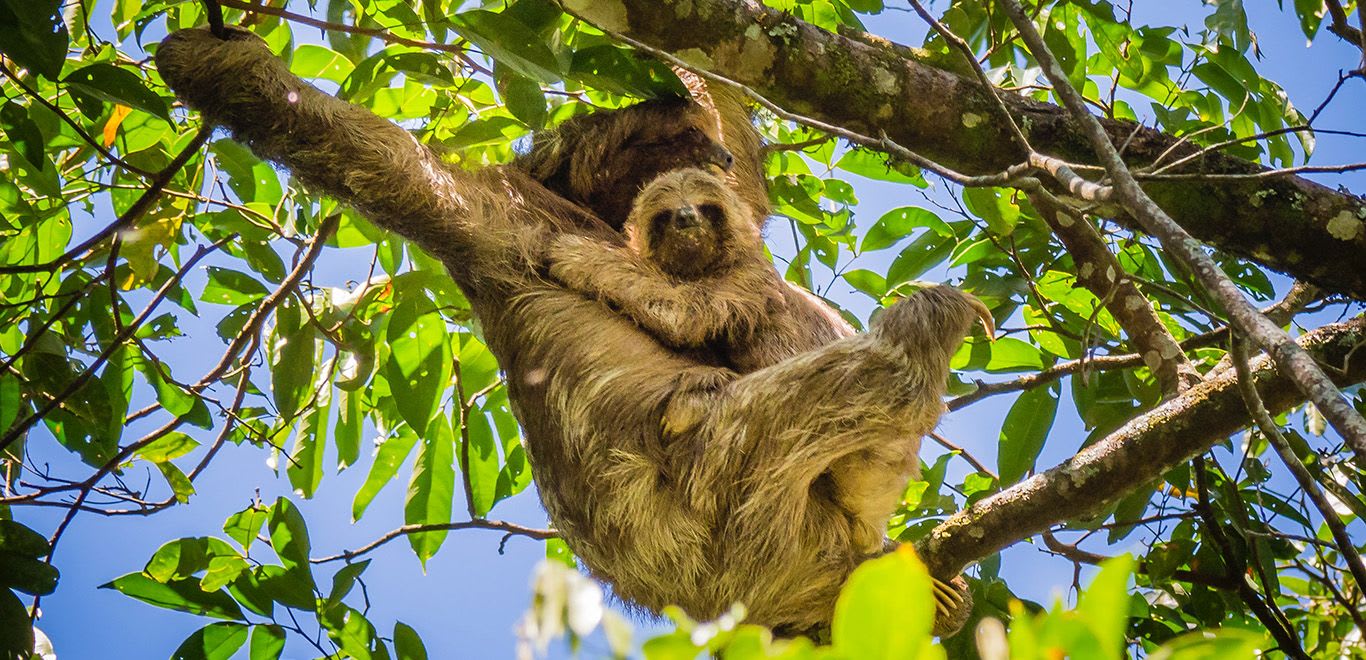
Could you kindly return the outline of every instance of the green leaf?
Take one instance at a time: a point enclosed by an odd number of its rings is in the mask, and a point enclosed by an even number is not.
[[[230,305],[242,305],[260,300],[269,294],[269,289],[254,277],[236,270],[213,266],[207,267],[208,281],[199,297],[200,301]]]
[[[303,44],[293,51],[290,66],[291,72],[303,78],[322,78],[339,84],[345,82],[355,68],[354,64],[344,56],[325,46],[314,44]]]
[[[486,515],[496,501],[498,480],[500,470],[497,446],[488,415],[482,408],[474,408],[466,422],[466,429],[468,438],[469,474],[474,501],[473,506],[477,515]],[[462,444],[461,451],[467,451]]]
[[[27,658],[33,649],[34,636],[28,611],[20,599],[7,589],[0,589],[0,657],[9,658]]]
[[[216,556],[210,559],[204,575],[199,582],[202,590],[209,591],[215,591],[235,583],[243,573],[249,570],[251,566],[245,558],[235,555],[230,556]]]
[[[0,430],[8,430],[17,418],[21,408],[21,392],[18,378],[9,374],[2,374],[0,378]]]
[[[1299,20],[1301,29],[1308,40],[1312,41],[1316,35],[1323,21],[1326,11],[1324,0],[1295,0],[1294,5],[1295,12]]]
[[[295,443],[288,457],[286,468],[287,476],[296,494],[307,499],[314,495],[323,477],[323,464],[327,435],[332,389],[330,385],[325,382],[319,384],[318,393],[313,406],[305,416],[299,429],[295,436]],[[327,372],[325,366],[322,371]]]
[[[991,232],[999,236],[1009,236],[1014,230],[1020,219],[1021,211],[1014,201],[1014,191],[1006,192],[1002,189],[981,187],[964,188],[963,197],[969,210],[986,221]]]
[[[1163,645],[1149,656],[1150,660],[1217,660],[1225,658],[1245,658],[1264,657],[1269,646],[1266,635],[1230,627],[1221,627],[1217,631],[1205,630],[1196,630],[1185,634]]]
[[[312,584],[311,571],[308,559],[311,547],[305,522],[301,514],[292,502],[282,497],[277,499],[272,507],[269,522],[269,529],[271,545],[285,568],[307,578],[307,583]]]
[[[871,660],[914,658],[921,657],[931,641],[931,630],[934,614],[934,601],[931,595],[931,580],[928,572],[909,546],[902,546],[899,550],[861,564],[849,577],[836,603],[832,629],[832,638],[836,650],[845,657]]]
[[[204,538],[191,537],[178,539],[163,544],[149,559],[143,570],[144,574],[156,581],[164,583],[174,580],[188,578],[207,567],[209,558],[207,543]]]
[[[844,273],[842,278],[856,289],[870,296],[876,300],[880,300],[887,292],[886,282],[881,275],[867,269],[855,269]]]
[[[0,551],[24,557],[35,558],[47,555],[50,550],[48,542],[43,536],[16,521],[4,519],[0,519]]]
[[[387,333],[391,353],[385,372],[399,413],[420,437],[425,434],[429,422],[439,409],[442,395],[450,381],[452,366],[452,352],[444,321],[438,313],[419,313],[418,305],[411,303],[401,303],[392,314]]]
[[[157,463],[163,463],[185,455],[192,451],[199,446],[199,442],[183,432],[172,431],[137,450],[135,455],[150,462]]]
[[[382,488],[391,481],[417,441],[417,435],[404,426],[397,434],[384,440],[380,445],[370,471],[353,501],[352,516],[353,521],[359,520],[370,503]]]
[[[287,298],[277,310],[275,327],[270,334],[268,342],[268,353],[270,358],[272,395],[281,420],[292,420],[306,401],[313,383],[316,347],[315,329],[304,319],[304,314],[292,298]]]
[[[998,452],[998,467],[1001,483],[1007,485],[1018,481],[1034,464],[1052,427],[1056,414],[1058,402],[1055,385],[1026,391],[1019,396],[1008,413],[1001,429]]]
[[[919,277],[945,260],[951,253],[956,243],[954,239],[942,236],[932,231],[926,231],[916,238],[898,255],[889,268],[887,274],[887,286],[891,288]]]
[[[277,660],[281,655],[285,646],[286,638],[286,632],[281,626],[274,624],[267,625],[256,625],[252,627],[250,642],[250,660]]]
[[[63,81],[75,90],[79,92],[100,100],[128,106],[151,114],[169,122],[171,121],[165,100],[148,88],[139,76],[127,70],[108,63],[95,63],[74,71],[66,76]]]
[[[918,167],[899,161],[893,161],[886,155],[876,151],[862,148],[853,148],[846,152],[835,165],[839,169],[871,179],[896,183],[907,183],[920,188],[928,187]]]
[[[427,660],[428,656],[426,648],[417,632],[412,628],[400,621],[394,623],[393,638],[396,655],[399,660]]]
[[[910,234],[913,229],[926,227],[938,235],[946,238],[954,236],[951,227],[932,212],[918,207],[900,207],[887,212],[866,233],[860,245],[860,251],[870,251],[883,249],[891,246]]]
[[[265,573],[264,568],[258,568],[254,570],[244,571],[228,588],[229,593],[244,607],[250,611],[265,617],[272,617],[274,609],[274,602],[271,596],[266,590],[262,580]],[[306,602],[302,607],[311,607],[311,602]],[[283,573],[284,569],[280,567],[274,567]]]
[[[1079,598],[1077,612],[1096,636],[1102,649],[1110,658],[1124,658],[1125,634],[1128,624],[1131,599],[1129,586],[1135,564],[1134,558],[1127,553],[1103,561],[1099,572]]]
[[[0,3],[0,52],[8,56],[21,66],[34,71],[51,80],[56,80],[59,76],[68,51],[69,34],[62,16],[63,0],[14,0]]]
[[[527,77],[499,68],[496,72],[496,86],[509,112],[532,128],[537,129],[544,126],[548,115],[546,99],[539,83]]]
[[[223,591],[205,592],[200,588],[198,580],[190,579],[173,580],[163,584],[152,579],[141,573],[130,573],[105,584],[99,588],[113,589],[126,595],[159,607],[222,619],[245,620],[241,610],[231,596]]]
[[[561,78],[559,63],[554,54],[542,39],[528,27],[513,17],[484,10],[473,10],[460,13],[451,17],[451,24],[456,31],[498,62],[514,69],[526,76],[548,83],[558,82]]]
[[[337,419],[334,427],[335,443],[338,451],[337,464],[339,472],[356,463],[359,457],[362,438],[364,417],[362,393],[344,390],[340,390]]]
[[[652,58],[641,58],[633,51],[608,44],[580,48],[574,52],[568,77],[598,89],[616,94],[648,98],[655,98],[673,95],[684,95],[688,92],[675,73],[662,63]]]
[[[47,595],[55,590],[59,577],[59,571],[50,564],[35,558],[7,552],[0,552],[0,587],[9,587],[33,595]]]
[[[286,569],[282,566],[266,565],[258,568],[255,573],[255,577],[260,586],[260,591],[273,601],[295,609],[313,610],[316,606],[316,597],[311,576],[298,571]]]
[[[170,462],[154,463],[166,480],[172,491],[177,502],[185,504],[196,491],[191,481],[177,466]]]
[[[443,417],[438,417],[429,428],[426,437],[422,440],[409,484],[404,506],[404,520],[406,525],[445,524],[451,522],[455,482],[454,453],[454,442],[450,428]],[[409,543],[424,566],[427,560],[437,552],[447,536],[446,530],[408,534]]]
[[[328,608],[319,618],[322,625],[328,632],[329,637],[338,644],[346,655],[357,660],[368,660],[386,657],[387,653],[377,652],[379,641],[374,627],[361,612],[344,605]]]
[[[194,633],[183,642],[171,656],[172,660],[228,660],[247,641],[248,626],[238,623],[215,623],[202,628]]]
[[[42,170],[51,162],[45,153],[46,141],[37,123],[30,118],[28,109],[11,100],[0,107],[0,123],[4,128],[6,136],[19,154],[35,168]]]
[[[270,510],[258,503],[254,503],[248,507],[228,517],[224,522],[223,529],[226,534],[240,544],[244,550],[249,549],[252,543],[256,538],[262,526],[270,518]]]
[[[359,562],[347,564],[337,571],[333,576],[332,587],[326,602],[328,607],[338,604],[351,590],[359,577],[369,565],[370,560],[364,560]]]

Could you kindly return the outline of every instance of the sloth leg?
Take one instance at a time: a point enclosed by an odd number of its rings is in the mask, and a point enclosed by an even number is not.
[[[800,630],[828,623],[840,585],[856,564],[868,557],[868,528],[883,534],[889,512],[881,499],[870,511],[842,513],[831,506],[829,492],[816,487],[824,473],[845,470],[853,478],[860,469],[889,482],[872,489],[903,490],[910,475],[893,457],[913,461],[921,434],[933,427],[941,414],[950,358],[982,310],[973,298],[950,288],[936,287],[913,294],[884,313],[869,333],[842,339],[738,378],[722,390],[715,407],[692,435],[703,458],[678,482],[687,484],[687,495],[701,511],[723,497],[716,507],[725,517],[721,536],[728,549],[726,572],[749,576],[734,597],[749,604],[755,613]],[[787,583],[793,570],[821,583],[799,603],[781,593],[772,593],[754,585]],[[947,610],[953,600],[948,590],[939,590]],[[864,462],[853,459],[864,454],[881,460]]]

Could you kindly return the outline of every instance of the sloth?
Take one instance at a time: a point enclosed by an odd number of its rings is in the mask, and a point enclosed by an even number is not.
[[[717,358],[722,365],[739,374],[752,372],[854,333],[852,328],[830,308],[803,289],[782,280],[768,259],[754,213],[719,175],[698,168],[682,168],[660,174],[637,195],[624,225],[627,246],[622,247],[571,234],[554,239],[548,254],[550,276],[566,285],[613,306],[671,348]],[[707,407],[707,395],[731,379],[728,372],[713,370],[681,373],[662,428],[669,437],[689,431]]]
[[[625,248],[570,234],[554,239],[548,255],[550,275],[567,286],[611,305],[670,347],[685,351],[714,350],[731,370],[690,370],[679,373],[674,394],[663,416],[662,429],[666,439],[685,434],[707,414],[718,392],[737,374],[750,373],[853,334],[853,329],[823,303],[803,304],[815,296],[781,278],[765,255],[763,241],[752,211],[719,175],[698,168],[684,168],[660,174],[639,193],[624,225]],[[859,517],[885,522],[862,527],[859,544],[869,548],[883,542],[885,524],[899,502],[905,482],[871,483],[859,461],[846,461],[822,476],[833,500]],[[951,585],[935,580],[937,604],[940,620],[956,618],[966,606],[961,583]],[[991,338],[995,322],[984,304],[969,296],[964,296]],[[908,478],[919,478],[918,462],[913,455]],[[804,318],[809,312],[824,310],[822,319]]]
[[[544,256],[558,238],[574,235],[619,246],[627,243],[618,230],[632,207],[617,201],[670,169],[717,167],[722,148],[732,154],[735,191],[756,210],[765,204],[754,133],[743,106],[711,106],[714,114],[636,106],[603,114],[604,131],[621,139],[594,152],[606,177],[574,177],[583,149],[561,149],[545,171],[517,164],[469,170],[451,166],[401,127],[302,82],[252,33],[233,28],[223,40],[200,28],[170,34],[154,52],[159,74],[185,104],[318,193],[333,196],[442,261],[467,298],[503,373],[541,500],[557,531],[586,568],[624,599],[654,612],[675,604],[696,618],[712,618],[744,602],[749,621],[787,632],[805,632],[829,624],[840,587],[860,562],[884,553],[883,530],[917,464],[920,440],[941,416],[949,359],[979,316],[979,302],[949,287],[931,287],[889,306],[863,334],[842,337],[744,375],[727,368],[727,354],[714,350],[675,351],[623,314],[547,276]],[[682,371],[721,378],[708,412],[686,431],[667,438],[661,428]],[[668,149],[669,139],[696,149]],[[799,318],[829,323],[815,312]]]

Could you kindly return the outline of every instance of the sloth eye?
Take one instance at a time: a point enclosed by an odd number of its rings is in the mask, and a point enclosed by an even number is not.
[[[723,219],[723,210],[719,205],[707,203],[700,206],[699,209],[703,216],[707,218],[715,226],[721,226]]]

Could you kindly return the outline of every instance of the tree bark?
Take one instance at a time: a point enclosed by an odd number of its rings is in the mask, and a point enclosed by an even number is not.
[[[883,132],[898,144],[967,175],[991,175],[1026,159],[1002,122],[991,121],[991,100],[976,82],[928,65],[913,49],[836,35],[754,2],[736,0],[562,0],[567,10],[605,29],[622,34],[749,87],[789,111],[875,137]],[[1187,231],[1201,241],[1331,291],[1366,300],[1366,201],[1302,178],[1286,175],[1269,178],[1145,181],[1142,188]],[[1073,162],[1094,164],[1098,161],[1086,138],[1062,108],[1011,94],[1002,95],[1032,144],[1042,152]],[[1127,143],[1125,161],[1135,169],[1151,162],[1178,142],[1174,137],[1124,121],[1102,121],[1115,144]],[[1213,152],[1173,169],[1172,173],[1249,174],[1265,170],[1255,163]],[[1173,149],[1166,162],[1198,151],[1187,143]]]
[[[1185,394],[1135,419],[1065,462],[956,513],[917,545],[933,575],[954,575],[972,562],[992,554],[1014,542],[1041,533],[1059,522],[1086,516],[1201,453],[1219,441],[1249,424],[1247,411],[1240,393],[1236,374],[1231,370],[1188,390]],[[1366,315],[1349,321],[1325,326],[1301,337],[1298,342],[1322,364],[1341,387],[1366,380],[1366,355],[1352,350],[1366,340]],[[1253,360],[1250,368],[1267,409],[1274,415],[1302,402],[1304,397],[1292,382],[1276,370],[1265,355]]]

